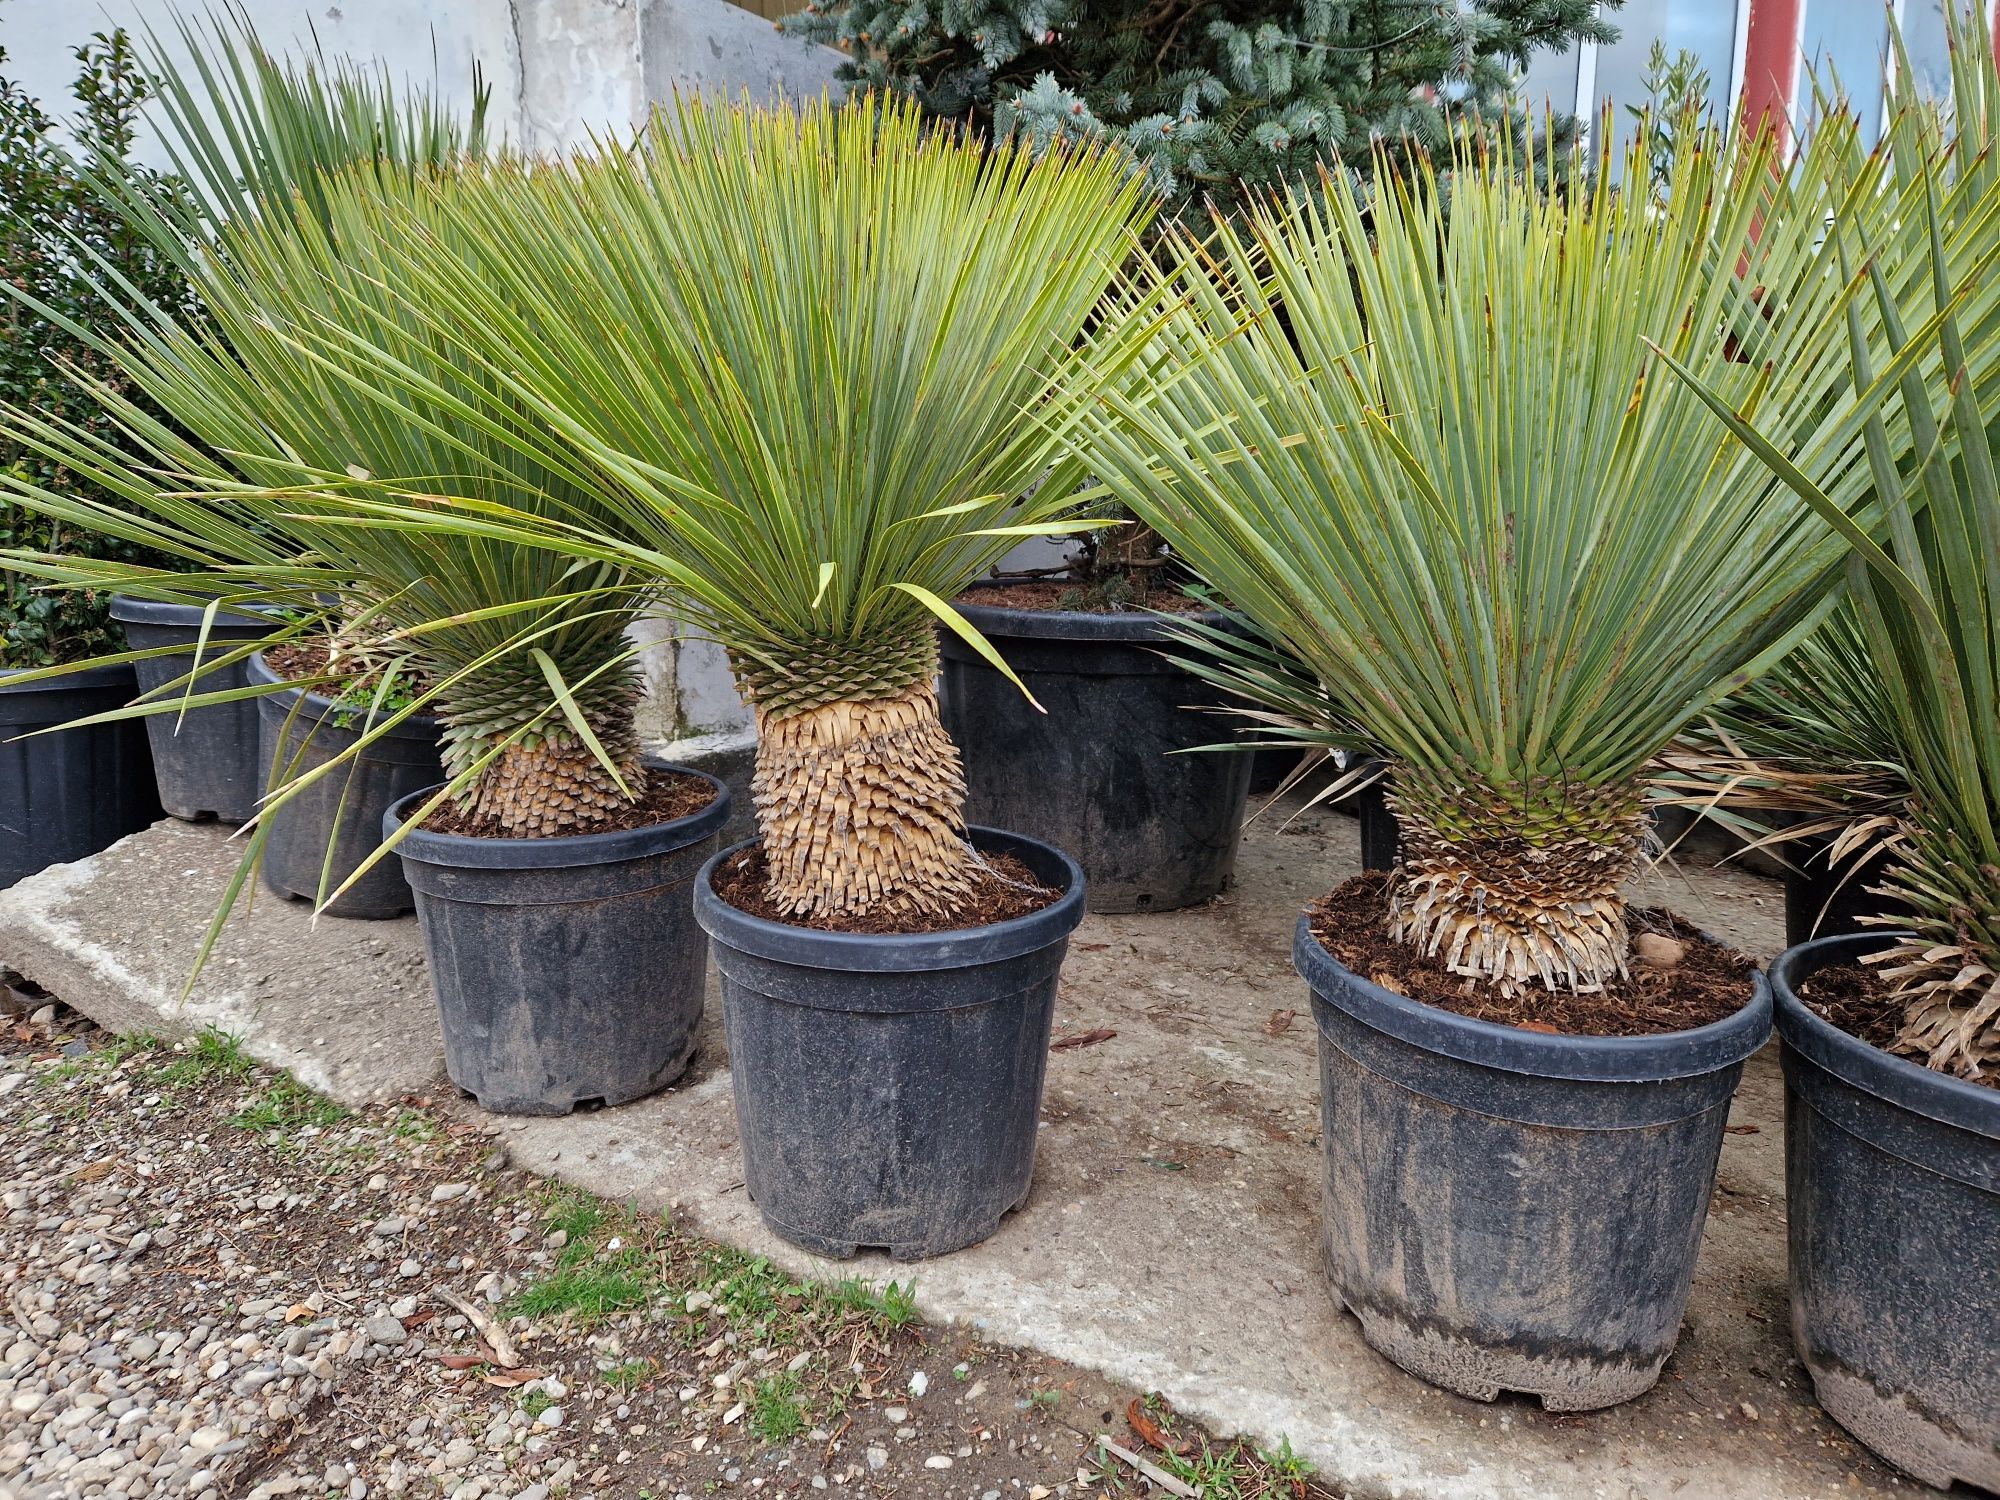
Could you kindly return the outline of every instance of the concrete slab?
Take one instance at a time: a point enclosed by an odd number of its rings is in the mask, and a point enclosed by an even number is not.
[[[868,1257],[839,1271],[768,1236],[743,1192],[729,1077],[713,1006],[695,1068],[679,1088],[627,1109],[503,1126],[516,1162],[611,1195],[681,1209],[701,1231],[803,1272],[914,1278],[924,1311],[1161,1392],[1216,1430],[1290,1441],[1354,1497],[1513,1500],[1575,1495],[1624,1500],[1805,1500],[1910,1491],[1818,1414],[1786,1338],[1781,1085],[1772,1053],[1754,1059],[1736,1103],[1684,1338],[1656,1391],[1613,1412],[1558,1418],[1521,1399],[1480,1406],[1425,1386],[1374,1355],[1323,1291],[1316,1253],[1319,1177],[1316,1066],[1305,994],[1287,959],[1293,913],[1359,865],[1355,823],[1324,809],[1283,822],[1274,812],[1251,825],[1232,894],[1186,914],[1089,918],[1076,935],[1064,980],[1058,1032],[1110,1028],[1112,1040],[1052,1055],[1035,1192],[987,1245],[911,1269]],[[0,894],[0,958],[107,1025],[171,1030],[213,1022],[243,1032],[253,1052],[350,1101],[441,1088],[436,1027],[419,971],[414,924],[309,923],[302,908],[264,898],[225,933],[216,961],[183,1006],[173,999],[235,857],[219,830],[164,824],[77,865],[59,867]],[[1782,930],[1778,888],[1746,872],[1687,868],[1655,872],[1646,892],[1757,954],[1774,952]]]

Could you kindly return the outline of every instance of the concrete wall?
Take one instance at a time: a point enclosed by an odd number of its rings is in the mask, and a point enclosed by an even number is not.
[[[839,54],[780,36],[769,21],[720,0],[313,0],[242,0],[263,41],[275,49],[306,51],[316,42],[328,54],[385,60],[395,75],[433,86],[442,97],[468,106],[476,68],[492,87],[492,123],[514,144],[537,150],[563,150],[627,132],[677,89],[768,98],[778,95],[811,96],[831,87]],[[72,50],[94,32],[124,25],[140,37],[149,26],[172,53],[177,15],[206,16],[204,0],[0,0],[0,45],[8,55],[1,72],[25,85],[54,114],[67,112],[75,69]],[[642,723],[645,736],[686,759],[744,744],[749,725],[719,648],[664,619],[646,621],[638,634],[649,645],[643,663],[651,692]],[[163,160],[156,147],[141,147],[153,161]]]

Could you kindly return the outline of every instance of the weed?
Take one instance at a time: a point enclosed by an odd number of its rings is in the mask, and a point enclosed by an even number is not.
[[[326,1129],[347,1118],[349,1112],[341,1105],[314,1093],[286,1077],[280,1077],[268,1088],[229,1117],[226,1123],[244,1130],[288,1136],[306,1127]]]
[[[1052,1389],[1038,1389],[1030,1392],[1026,1399],[1029,1411],[1038,1411],[1052,1415],[1061,1403],[1061,1393]]]
[[[420,1111],[404,1108],[399,1110],[389,1126],[390,1134],[397,1139],[419,1144],[427,1144],[437,1139],[439,1132],[435,1122]]]
[[[546,1391],[538,1389],[525,1393],[519,1401],[520,1408],[531,1420],[537,1418],[545,1411],[557,1404],[556,1399]]]
[[[159,1082],[170,1088],[186,1087],[211,1078],[225,1080],[247,1077],[255,1064],[244,1050],[239,1038],[212,1025],[206,1027],[191,1040],[175,1047],[176,1056],[159,1070]]]
[[[841,1310],[863,1314],[881,1330],[902,1328],[916,1321],[918,1316],[914,1298],[914,1283],[903,1284],[891,1281],[878,1288],[855,1277],[824,1288],[824,1295],[831,1305]]]
[[[1276,1477],[1287,1480],[1304,1480],[1316,1471],[1311,1463],[1294,1452],[1288,1437],[1282,1437],[1277,1450],[1257,1450],[1257,1457],[1273,1470]]]
[[[634,1358],[615,1364],[599,1373],[600,1380],[621,1395],[629,1395],[653,1376],[655,1367],[651,1360],[643,1358]]]
[[[758,1381],[754,1389],[749,1414],[749,1426],[765,1443],[775,1444],[787,1441],[804,1432],[808,1424],[804,1404],[799,1395],[797,1377],[788,1371]]]

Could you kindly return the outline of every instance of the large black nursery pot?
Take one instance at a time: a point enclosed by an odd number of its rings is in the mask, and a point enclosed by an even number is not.
[[[1173,910],[1205,900],[1225,889],[1233,869],[1253,769],[1250,753],[1174,753],[1228,739],[1225,722],[1201,710],[1223,706],[1225,695],[1158,654],[1167,641],[1157,617],[1143,612],[1105,613],[1033,610],[959,604],[959,610],[997,649],[1048,712],[1037,712],[1016,686],[951,632],[942,632],[941,706],[945,727],[963,751],[967,817],[986,825],[1016,829],[1073,854],[1088,878],[1090,911],[1113,913]],[[1224,617],[1212,613],[1198,618],[1219,626]]]
[[[1738,1013],[1704,1028],[1653,1037],[1554,1036],[1467,1018],[1399,996],[1350,972],[1329,953],[1300,918],[1293,959],[1311,987],[1319,1038],[1325,1165],[1323,1241],[1333,1295],[1358,1318],[1368,1343],[1409,1372],[1472,1399],[1493,1400],[1503,1389],[1538,1395],[1548,1411],[1588,1411],[1630,1399],[1652,1387],[1675,1344],[1687,1301],[1730,1101],[1746,1058],[1770,1036],[1772,1000],[1760,974]]]
[[[1799,1000],[1798,989],[1822,967],[1852,961],[1887,944],[1894,935],[1879,932],[1820,939],[1785,951],[1771,968],[1786,1085],[1786,1151],[1792,1330],[1796,1349],[1813,1376],[1819,1402],[1842,1426],[1884,1459],[1925,1483],[1945,1489],[1955,1480],[2000,1492],[2000,1092],[1942,1074],[1869,1045],[1824,1021]]]
[[[0,671],[0,888],[51,865],[83,858],[156,821],[161,813],[144,725],[133,720],[44,734],[38,731],[122,707],[137,695],[137,682],[129,665],[95,667],[32,683],[14,684],[18,672]]]
[[[1892,864],[1883,853],[1864,853],[1836,862],[1832,858],[1833,836],[1821,835],[1813,838],[1792,840],[1784,850],[1788,862],[1783,875],[1787,946],[1798,947],[1817,937],[1831,937],[1863,932],[1862,917],[1902,914],[1901,904],[1869,891],[1886,879]]]
[[[752,917],[715,894],[714,874],[744,843],[712,858],[696,880],[695,913],[713,941],[722,990],[748,1193],[775,1234],[819,1254],[844,1259],[863,1247],[881,1247],[902,1261],[939,1255],[986,1239],[1029,1192],[1059,970],[1086,901],[1083,871],[1063,853],[1024,836],[976,827],[968,833],[980,850],[1014,855],[1062,898],[1042,911],[983,927],[929,934],[880,936],[826,932]]]
[[[355,759],[333,771],[267,817],[269,828],[261,862],[264,885],[279,895],[314,901],[321,889],[322,868],[328,868],[327,890],[334,890],[381,844],[384,815],[398,800],[443,780],[438,719],[421,714],[407,717]],[[266,774],[285,772],[298,758],[294,778],[334,758],[359,740],[368,729],[369,712],[302,689],[293,688],[256,699],[260,716],[259,755]],[[397,859],[381,859],[364,877],[325,909],[334,917],[389,919],[413,910],[415,899]],[[283,681],[258,654],[248,664],[248,681],[259,686]]]
[[[149,716],[146,721],[162,806],[172,816],[189,821],[212,818],[239,823],[252,817],[265,784],[265,766],[259,757],[259,717],[256,699]],[[151,691],[184,676],[195,667],[204,611],[198,607],[116,595],[111,602],[111,617],[123,625],[128,644],[136,650],[183,645],[185,653],[134,662],[139,690]],[[217,660],[242,644],[270,634],[271,624],[243,615],[218,613],[210,627],[204,660]],[[195,680],[191,690],[199,694],[245,687],[249,682],[248,661],[209,671]]]
[[[618,1106],[674,1083],[689,1064],[703,1007],[709,945],[693,914],[689,888],[730,814],[730,793],[712,776],[649,760],[650,770],[695,775],[714,789],[714,800],[694,815],[632,830],[532,839],[480,838],[413,829],[397,847],[415,898],[443,1032],[447,1072],[457,1087],[498,1113],[560,1115],[586,1103]],[[440,787],[405,796],[385,816],[383,835],[390,838]]]

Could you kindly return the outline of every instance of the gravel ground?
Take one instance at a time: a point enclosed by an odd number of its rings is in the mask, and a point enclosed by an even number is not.
[[[66,1496],[140,1497],[413,1496],[675,1500],[727,1491],[1012,1500],[1165,1493],[1214,1500],[1327,1497],[1290,1459],[1204,1436],[1152,1399],[1042,1357],[982,1346],[963,1330],[920,1327],[904,1287],[798,1283],[762,1261],[510,1168],[501,1140],[425,1100],[351,1113],[252,1063],[220,1033],[173,1045],[106,1035],[26,985],[0,986],[0,1500]]]

